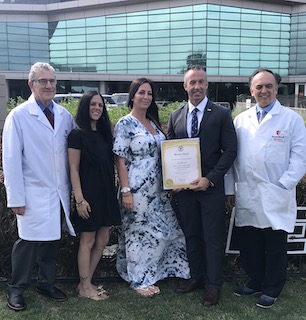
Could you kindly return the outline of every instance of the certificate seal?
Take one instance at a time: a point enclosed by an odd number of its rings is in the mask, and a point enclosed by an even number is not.
[[[166,186],[168,187],[172,187],[173,185],[173,180],[171,179],[167,179],[165,183]]]

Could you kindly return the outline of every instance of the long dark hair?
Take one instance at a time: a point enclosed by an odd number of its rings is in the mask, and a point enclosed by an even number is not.
[[[155,101],[155,99],[153,83],[150,79],[144,78],[138,78],[131,82],[129,89],[129,96],[128,107],[133,110],[133,99],[140,86],[146,83],[147,83],[151,86],[152,96],[152,101],[148,109],[147,108],[146,116],[150,121],[151,119],[162,132],[162,130],[158,113],[158,107]]]
[[[103,108],[102,115],[97,121],[97,130],[103,137],[107,144],[110,150],[112,150],[112,144],[113,140],[112,136],[111,125],[109,118],[108,113],[106,109],[104,100],[101,94],[95,90],[91,90],[84,93],[79,102],[76,116],[75,121],[79,128],[89,134],[92,132],[91,124],[91,120],[89,114],[90,102],[94,95],[98,95],[102,98]]]

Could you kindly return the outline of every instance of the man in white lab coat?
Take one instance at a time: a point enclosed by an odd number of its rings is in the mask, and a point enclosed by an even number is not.
[[[7,196],[7,205],[16,214],[19,239],[15,242],[12,252],[12,273],[8,288],[8,306],[17,312],[26,308],[22,293],[30,284],[33,265],[37,260],[38,266],[38,292],[57,301],[67,301],[67,295],[55,286],[56,274],[56,262],[58,251],[58,241],[61,237],[62,224],[72,235],[76,235],[69,219],[70,203],[70,185],[68,172],[67,141],[68,134],[75,126],[73,118],[69,112],[52,100],[56,92],[56,78],[54,68],[47,63],[38,62],[33,65],[29,73],[28,84],[32,92],[29,100],[14,108],[9,114],[6,119],[3,131],[3,166]]]
[[[238,154],[234,163],[235,191],[235,224],[237,228],[242,266],[249,278],[249,282],[243,287],[235,289],[234,294],[238,296],[246,296],[259,295],[256,305],[263,308],[271,308],[284,287],[286,278],[287,256],[287,233],[293,231],[296,218],[296,186],[306,171],[306,133],[303,119],[295,112],[286,107],[282,106],[276,98],[280,76],[267,69],[260,68],[256,70],[250,78],[250,92],[257,102],[256,106],[238,115],[234,120],[238,141]]]

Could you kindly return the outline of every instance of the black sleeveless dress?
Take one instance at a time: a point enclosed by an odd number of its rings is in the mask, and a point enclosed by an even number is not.
[[[84,219],[79,217],[76,210],[73,210],[72,217],[72,222],[75,228],[79,232],[86,232],[97,231],[103,226],[121,225],[121,221],[116,192],[114,170],[113,155],[102,135],[96,131],[87,132],[80,129],[74,129],[70,134],[68,138],[68,148],[79,149],[81,152],[79,171],[83,195],[86,201],[90,204],[91,208],[90,219]]]

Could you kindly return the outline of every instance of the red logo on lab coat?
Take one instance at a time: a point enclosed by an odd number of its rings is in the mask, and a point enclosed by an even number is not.
[[[280,135],[281,131],[279,130],[277,130],[276,133],[278,135]]]

